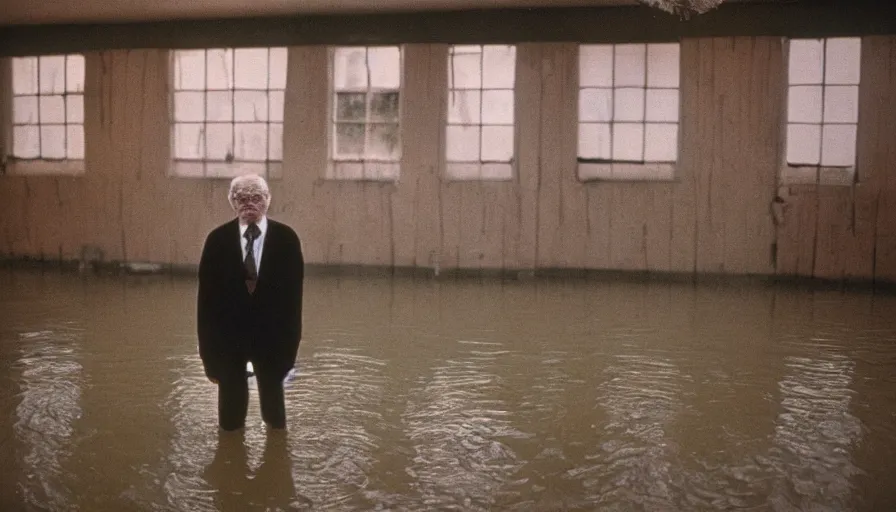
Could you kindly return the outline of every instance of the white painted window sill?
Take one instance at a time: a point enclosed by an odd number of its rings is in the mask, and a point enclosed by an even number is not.
[[[84,160],[24,160],[12,159],[6,163],[5,170],[5,174],[9,176],[80,176],[85,174],[85,164]]]
[[[278,179],[282,177],[282,162],[212,162],[177,160],[172,162],[170,169],[170,175],[178,178],[203,179],[231,179],[237,176],[252,173],[257,174],[268,179]]]
[[[513,179],[513,164],[508,162],[504,163],[484,163],[474,162],[470,163],[452,162],[447,162],[445,169],[445,179],[449,181],[509,181]]]
[[[329,162],[325,178],[326,180],[339,181],[383,182],[390,183],[398,181],[400,173],[400,162],[356,161],[343,161],[335,160]]]
[[[781,172],[780,181],[782,185],[812,185],[835,186],[851,186],[855,185],[855,179],[856,171],[855,167],[827,167],[805,166],[791,166],[787,165],[782,168]]]
[[[648,163],[644,164],[628,163],[592,163],[580,162],[578,165],[577,174],[580,181],[585,182],[615,181],[622,182],[672,182],[675,178],[676,165],[672,163]]]

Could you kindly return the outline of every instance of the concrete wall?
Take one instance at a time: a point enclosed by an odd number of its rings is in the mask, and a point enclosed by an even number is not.
[[[747,274],[777,274],[896,281],[896,37],[878,36],[864,38],[859,136],[859,183],[854,186],[778,186],[782,158],[787,66],[780,37],[684,39],[681,47],[682,79],[681,150],[674,182],[579,182],[576,177],[577,45],[569,43],[524,43],[517,49],[517,169],[513,182],[449,182],[442,180],[447,44],[418,44],[405,46],[402,170],[398,184],[325,181],[328,86],[326,47],[308,46],[290,48],[285,124],[283,178],[272,182],[272,217],[292,224],[303,239],[307,262],[316,264],[508,269],[579,268]],[[232,217],[226,200],[227,180],[201,180],[169,177],[168,52],[163,50],[116,50],[88,54],[85,107],[86,173],[78,177],[0,176],[0,255],[52,259],[77,259],[84,245],[100,246],[106,259],[195,265],[207,230]]]

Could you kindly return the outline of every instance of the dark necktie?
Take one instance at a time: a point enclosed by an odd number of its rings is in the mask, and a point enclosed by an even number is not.
[[[248,227],[243,236],[247,239],[246,252],[246,256],[244,261],[244,265],[246,272],[246,278],[247,284],[250,294],[254,292],[256,282],[258,277],[258,273],[254,255],[254,243],[260,234],[260,230],[256,224],[252,223]]]

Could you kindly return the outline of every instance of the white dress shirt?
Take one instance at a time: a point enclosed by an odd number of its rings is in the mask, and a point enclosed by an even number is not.
[[[260,230],[260,234],[254,241],[253,251],[257,271],[260,272],[262,255],[263,243],[265,238],[268,225],[266,216],[262,216],[260,220],[256,224]],[[244,235],[249,226],[241,221],[239,223],[240,245],[242,252],[242,261],[245,261],[247,253],[247,246],[248,242]]]

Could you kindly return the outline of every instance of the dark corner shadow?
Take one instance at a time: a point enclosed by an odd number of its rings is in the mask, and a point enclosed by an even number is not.
[[[212,462],[207,466],[203,476],[214,491],[216,505],[221,512],[235,511],[268,510],[278,511],[307,510],[312,504],[311,500],[298,494],[293,478],[286,431],[268,431],[261,463],[253,473],[248,466],[248,456],[244,431],[231,432],[219,431],[217,448]]]

